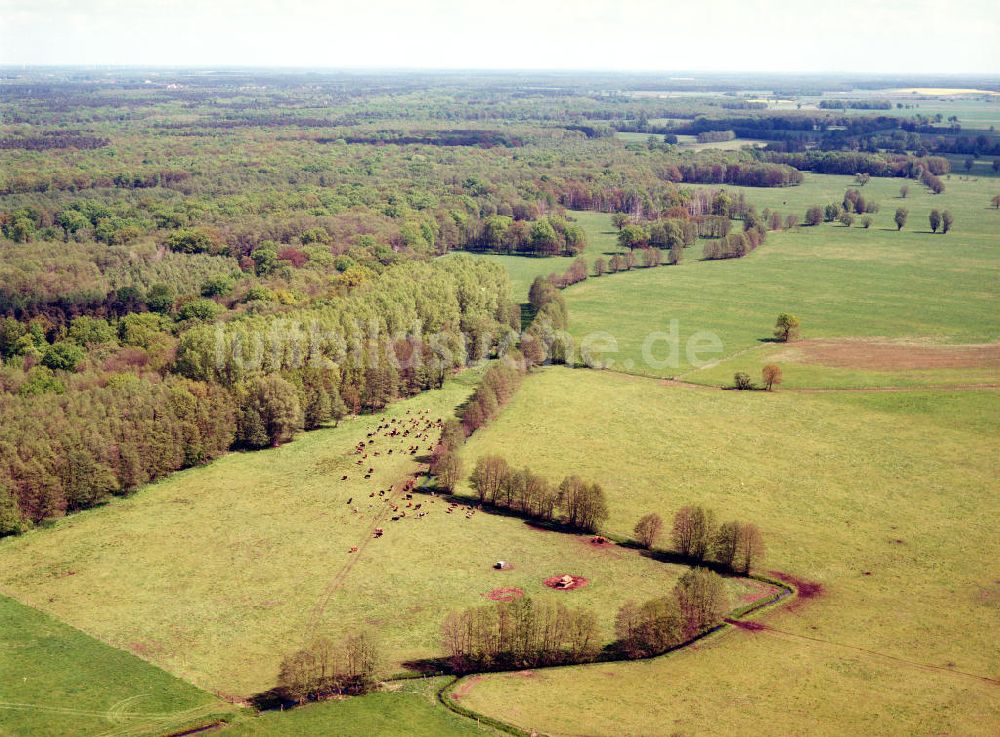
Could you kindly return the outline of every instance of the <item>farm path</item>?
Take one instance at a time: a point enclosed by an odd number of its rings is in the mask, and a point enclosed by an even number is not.
[[[331,597],[344,583],[358,561],[375,538],[375,531],[385,522],[392,512],[393,502],[401,500],[405,491],[406,481],[426,472],[428,468],[427,464],[418,463],[416,469],[400,477],[391,484],[391,492],[385,497],[383,503],[373,516],[365,536],[360,540],[346,562],[328,582],[311,612],[307,629],[310,634],[316,631]]]

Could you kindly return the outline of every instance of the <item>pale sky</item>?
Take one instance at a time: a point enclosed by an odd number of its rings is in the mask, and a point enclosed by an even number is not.
[[[629,0],[320,0],[0,0],[0,64],[215,66],[285,66],[308,67],[670,70],[799,72],[950,73],[1000,74],[1000,17],[994,0]]]

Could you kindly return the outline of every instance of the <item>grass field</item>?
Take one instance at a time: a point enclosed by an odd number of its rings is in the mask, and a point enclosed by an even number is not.
[[[591,279],[564,292],[571,315],[571,331],[578,340],[597,333],[614,337],[618,352],[602,354],[616,370],[655,376],[681,376],[699,382],[692,358],[707,364],[747,350],[766,351],[776,315],[787,310],[801,317],[803,338],[873,338],[949,344],[990,343],[1000,339],[1000,317],[994,307],[1000,294],[1000,211],[988,207],[995,180],[951,178],[943,195],[934,196],[912,182],[909,198],[899,199],[900,179],[872,179],[864,193],[882,205],[871,229],[828,224],[769,234],[765,245],[744,259],[709,262],[699,260],[699,245],[687,250],[685,264]],[[743,190],[755,206],[801,215],[809,205],[839,201],[854,181],[850,176],[807,175],[802,187]],[[669,332],[671,320],[678,320],[678,361],[670,360],[665,341],[651,343],[652,364],[643,357],[643,342],[654,332]],[[926,224],[930,208],[951,209],[957,222],[953,233],[932,236]],[[694,334],[717,336],[722,348],[689,356],[685,347]],[[911,210],[907,229],[899,234],[891,224],[894,210],[901,205]],[[913,376],[910,381],[953,383],[959,376]],[[879,378],[853,376],[839,381],[884,384]],[[740,363],[730,359],[723,380],[728,381]],[[763,359],[747,355],[747,368],[757,368]],[[974,372],[976,380],[992,370]],[[717,372],[706,381],[721,380]]]
[[[447,611],[486,602],[484,595],[498,587],[515,586],[536,597],[568,596],[542,586],[543,579],[569,572],[589,578],[589,586],[571,593],[573,604],[598,608],[604,636],[612,640],[614,615],[619,605],[633,595],[648,598],[670,589],[683,567],[659,563],[623,549],[597,550],[586,537],[539,531],[514,518],[485,514],[446,513],[443,500],[417,495],[428,517],[390,521],[385,499],[368,495],[411,476],[418,464],[400,451],[411,443],[410,437],[375,444],[384,452],[396,445],[395,455],[371,456],[357,467],[353,447],[382,422],[405,421],[427,409],[435,418],[450,416],[467,395],[479,374],[470,370],[442,389],[395,404],[384,415],[347,420],[338,427],[310,433],[281,448],[250,454],[231,454],[206,467],[188,470],[101,509],[67,517],[49,528],[0,542],[0,589],[44,610],[114,646],[128,650],[201,687],[225,695],[243,696],[273,687],[281,658],[317,632],[336,637],[363,626],[378,632],[386,658],[383,673],[399,672],[405,661],[441,655],[440,626]],[[514,562],[514,570],[498,572],[491,567],[498,558]],[[384,525],[386,536],[373,541],[370,530]],[[369,464],[375,469],[372,480],[361,479]]]
[[[493,675],[472,687],[463,704],[494,716],[556,735],[861,734],[993,734],[1000,715],[999,684],[974,677],[1000,678],[1000,650],[997,646],[1000,586],[995,564],[995,521],[1000,515],[996,486],[1000,445],[994,429],[1000,416],[1000,392],[829,393],[737,393],[663,386],[655,380],[607,372],[550,368],[528,380],[497,422],[471,439],[465,451],[468,460],[493,451],[553,475],[569,468],[601,482],[610,496],[612,532],[628,534],[637,517],[650,510],[669,517],[681,505],[698,501],[716,509],[722,518],[752,519],[763,528],[770,549],[765,567],[822,585],[820,595],[775,610],[763,619],[771,629],[758,632],[733,631],[674,656],[643,663],[591,666],[540,673],[531,678]]]
[[[487,737],[491,735],[504,734],[446,710],[436,699],[436,692],[448,679],[434,678],[393,684],[388,691],[371,694],[363,697],[312,704],[286,712],[270,712],[257,716],[245,716],[220,733],[226,737],[286,737],[290,735],[322,735],[326,737],[358,737],[369,735],[385,737]]]
[[[212,721],[214,715],[231,712],[231,708],[208,694],[127,653],[112,648],[36,610],[0,595],[0,735],[15,737],[26,734],[57,737],[111,734],[132,737],[160,734]]]

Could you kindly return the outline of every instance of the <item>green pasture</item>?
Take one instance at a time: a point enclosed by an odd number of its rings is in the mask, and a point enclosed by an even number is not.
[[[818,595],[775,609],[760,620],[773,629],[757,632],[733,631],[678,654],[643,663],[589,666],[541,673],[530,679],[494,675],[472,687],[464,705],[552,735],[706,735],[722,733],[828,735],[871,733],[898,735],[990,734],[1000,718],[996,679],[1000,679],[1000,651],[996,644],[1000,594],[995,567],[995,521],[1000,514],[996,483],[1000,445],[995,431],[1000,413],[999,392],[744,393],[663,385],[654,379],[580,369],[550,368],[528,379],[498,421],[472,438],[463,453],[468,460],[492,452],[554,476],[569,470],[601,482],[610,497],[610,532],[628,535],[639,516],[653,510],[668,518],[683,504],[703,503],[724,519],[746,519],[761,525],[769,550],[763,569],[821,585]]]
[[[43,613],[0,595],[0,735],[43,737],[88,737],[94,735],[119,735],[123,737],[146,737],[212,722],[217,716],[230,714],[232,708],[208,694],[129,653],[114,649]]]

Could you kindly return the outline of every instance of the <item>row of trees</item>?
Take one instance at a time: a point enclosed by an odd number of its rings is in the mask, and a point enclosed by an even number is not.
[[[449,614],[443,624],[443,643],[455,673],[526,668],[587,662],[594,659],[600,649],[600,638],[596,615],[591,611],[581,608],[570,608],[559,602],[524,597],[511,602],[502,602],[474,607]]]
[[[526,467],[522,469],[513,468],[502,456],[491,455],[478,458],[470,478],[470,482],[481,503],[512,511],[524,517],[548,521],[559,521],[574,529],[595,533],[607,519],[609,513],[606,496],[601,486],[574,475],[565,477],[558,487]]]
[[[570,608],[561,603],[524,597],[513,601],[479,606],[448,614],[442,626],[443,641],[453,673],[463,673],[551,666],[592,662],[600,657],[602,648],[596,614],[582,608]],[[615,622],[616,641],[606,649],[609,656],[635,659],[661,654],[719,625],[729,607],[722,578],[711,570],[699,567],[686,572],[667,595],[639,604],[629,601],[618,610]]]
[[[734,161],[730,159],[707,162],[695,161],[666,165],[661,174],[666,181],[711,184],[725,184],[737,186],[770,187],[794,186],[800,184],[804,178],[798,169],[781,163],[767,163],[755,161]]]
[[[719,524],[713,511],[702,506],[692,505],[683,507],[675,513],[670,534],[672,549],[680,556],[700,563],[710,562],[737,573],[748,574],[764,555],[764,541],[759,529],[755,524],[733,520]],[[656,546],[663,532],[663,521],[656,513],[650,513],[639,519],[634,528],[634,535],[640,545],[648,549]]]
[[[686,572],[668,595],[650,600],[644,603],[628,602],[621,607],[616,617],[615,629],[617,640],[614,648],[627,658],[641,658],[661,654],[720,624],[728,607],[723,580],[719,575],[705,568],[698,567]]]
[[[358,695],[370,692],[376,685],[375,677],[381,658],[377,642],[372,634],[362,631],[347,636],[338,643],[324,637],[316,638],[305,647],[290,654],[283,659],[280,667],[276,692],[280,697],[290,702],[301,703],[335,695]]]
[[[752,228],[742,233],[732,233],[725,237],[706,242],[703,251],[703,258],[707,260],[717,260],[743,257],[754,251],[764,240],[766,236],[763,228]]]
[[[565,255],[575,255],[583,251],[586,246],[586,233],[583,228],[560,217],[550,216],[531,222],[503,215],[492,215],[483,220],[479,232],[471,237],[467,246],[473,250],[484,250],[498,253],[546,256]]]

